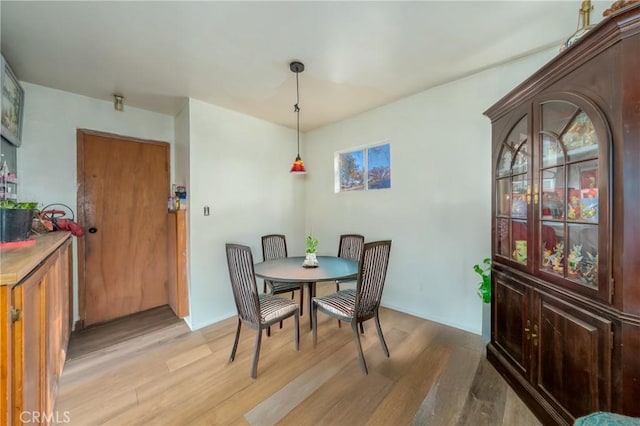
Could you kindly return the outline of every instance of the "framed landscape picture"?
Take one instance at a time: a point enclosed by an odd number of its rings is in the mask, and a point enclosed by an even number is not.
[[[24,99],[24,91],[8,64],[2,55],[0,64],[2,94],[1,101],[1,133],[2,137],[17,147],[21,145],[21,139]]]

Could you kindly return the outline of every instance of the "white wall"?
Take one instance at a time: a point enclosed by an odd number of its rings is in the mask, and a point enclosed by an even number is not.
[[[262,259],[260,236],[271,233],[286,234],[289,253],[303,254],[304,222],[305,213],[303,193],[304,177],[292,176],[288,172],[296,153],[296,132],[292,130],[196,100],[189,99],[189,154],[190,186],[187,190],[189,201],[189,227],[191,327],[198,328],[237,314],[229,281],[225,250],[225,242],[239,243],[251,246],[255,262]],[[211,216],[205,217],[202,210],[205,205],[210,207]]]
[[[432,89],[335,124],[307,133],[305,143],[308,174],[306,192],[307,229],[311,228],[320,240],[319,254],[336,254],[340,233],[362,233],[368,241],[392,239],[392,251],[383,300],[385,306],[480,334],[482,304],[475,291],[480,278],[472,271],[472,266],[490,255],[491,128],[489,119],[482,115],[485,110],[556,54],[558,50],[554,49]],[[391,142],[392,189],[334,194],[334,152],[350,148],[385,141]]]
[[[23,82],[26,94],[23,145],[18,152],[20,200],[36,200],[44,204],[62,202],[76,210],[76,128],[84,128],[172,143],[173,181],[188,185],[189,267],[191,315],[188,320],[193,329],[235,315],[224,250],[225,241],[251,245],[256,262],[261,258],[260,235],[277,232],[287,235],[290,254],[303,254],[304,235],[311,230],[320,239],[319,254],[336,254],[339,234],[355,232],[364,234],[370,240],[393,238],[393,248],[383,305],[474,332],[480,333],[481,303],[474,293],[479,279],[470,268],[490,253],[490,122],[481,113],[557,53],[554,49],[415,95],[339,123],[303,135],[301,154],[310,172],[308,176],[291,176],[288,172],[296,152],[296,131],[191,99],[176,118],[125,106],[125,112],[116,112],[111,103]],[[382,140],[392,143],[392,190],[337,194],[333,193],[333,152]],[[211,216],[203,216],[203,206],[210,206]]]
[[[175,117],[175,142],[173,146],[172,161],[172,183],[179,185],[184,185],[190,189],[190,183],[189,146],[190,142],[189,125],[189,103],[187,100],[182,109]],[[187,246],[186,261],[187,282],[189,286],[189,293],[191,292],[190,285],[190,253],[189,246]],[[190,226],[189,215],[186,216],[187,236],[189,235]],[[192,317],[189,315],[183,319],[192,327]],[[193,298],[189,298],[190,306]],[[188,206],[189,197],[187,197],[187,204]]]
[[[125,111],[119,112],[114,110],[113,103],[22,82],[25,92],[25,103],[22,145],[18,150],[18,165],[19,177],[18,194],[21,201],[38,201],[43,207],[51,203],[62,203],[71,207],[77,215],[76,129],[83,128],[140,138],[164,141],[172,143],[174,134],[174,117],[125,106]],[[74,238],[74,292],[77,296],[77,255],[76,238]],[[74,297],[74,319],[78,320],[77,307],[77,297]]]

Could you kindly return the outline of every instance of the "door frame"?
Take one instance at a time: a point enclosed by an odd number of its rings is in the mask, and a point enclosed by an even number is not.
[[[171,175],[171,144],[167,142],[161,141],[137,138],[87,129],[78,128],[76,131],[77,153],[77,210],[78,214],[77,218],[80,226],[87,227],[84,222],[85,212],[85,194],[84,181],[85,177],[84,156],[85,136],[95,136],[121,140],[129,142],[152,144],[166,146],[167,157],[166,162],[169,168],[168,179],[166,183],[167,191],[169,191]],[[75,324],[74,330],[83,330],[86,317],[86,283],[85,276],[86,272],[85,261],[85,243],[84,238],[77,238],[77,255],[78,315],[79,319]]]

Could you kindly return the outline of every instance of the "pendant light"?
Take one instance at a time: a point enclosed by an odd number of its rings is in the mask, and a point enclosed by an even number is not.
[[[290,170],[290,173],[299,174],[306,174],[307,172],[305,168],[304,163],[301,158],[299,152],[300,130],[300,122],[299,118],[300,114],[299,99],[299,95],[298,74],[304,71],[304,64],[300,62],[295,61],[290,63],[290,70],[296,74],[296,92],[297,94],[296,103],[294,106],[294,112],[296,112],[297,122],[297,155],[294,161]]]

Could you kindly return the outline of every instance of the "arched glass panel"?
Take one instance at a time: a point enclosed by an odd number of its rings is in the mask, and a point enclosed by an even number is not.
[[[528,247],[530,233],[529,229],[528,220],[530,214],[531,194],[529,176],[531,160],[531,144],[528,139],[528,125],[529,117],[525,114],[511,130],[503,142],[496,166],[496,243],[497,254],[523,265],[528,265],[530,247]]]
[[[547,134],[542,134],[542,153],[543,167],[549,167],[557,165],[564,163],[564,152],[562,146],[554,136]]]
[[[539,172],[542,201],[540,205],[540,231],[541,269],[546,272],[590,288],[598,288],[599,165],[598,158],[599,153],[598,138],[593,122],[586,112],[571,103],[563,101],[551,101],[542,105],[541,154],[542,159]]]
[[[571,123],[565,132],[561,135],[561,140],[565,147],[569,161],[577,161],[583,159],[596,157],[598,152],[598,139],[592,122],[584,112],[580,112]]]
[[[498,162],[498,166],[497,175],[500,177],[508,175],[511,173],[511,165],[513,157],[510,147],[503,146],[499,161]]]
[[[526,173],[528,169],[528,160],[529,156],[528,149],[528,145],[525,141],[520,147],[520,149],[516,153],[515,158],[513,164],[512,170],[514,174],[519,173]]]
[[[542,109],[542,129],[556,134],[560,134],[574,116],[578,108],[576,105],[566,102],[560,101],[554,101],[543,104]]]

